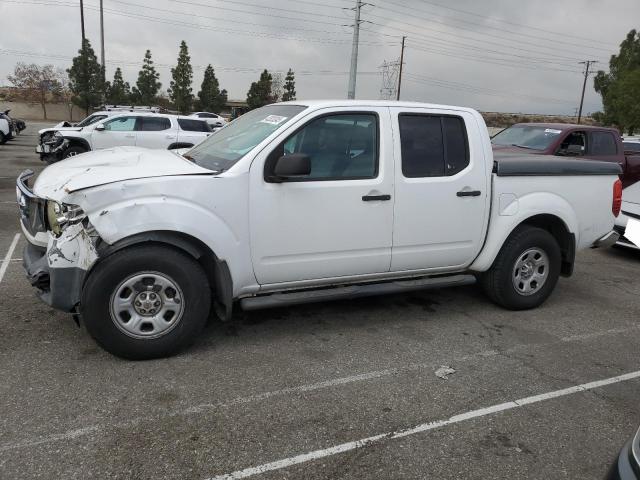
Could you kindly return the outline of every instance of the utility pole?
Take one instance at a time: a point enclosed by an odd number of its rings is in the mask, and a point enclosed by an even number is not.
[[[104,30],[103,7],[103,0],[100,0],[100,19],[101,41],[101,62],[103,70],[105,69],[105,51],[104,34]]]
[[[83,0],[80,0],[80,7],[81,25],[82,39],[82,43],[84,46],[85,36],[84,17]]]
[[[589,60],[578,63],[585,65],[585,72],[580,104],[578,114],[577,124],[580,124],[581,120],[583,106],[584,98],[588,76],[590,72],[589,71],[591,65],[598,62],[595,60]]]
[[[361,9],[363,5],[362,0],[356,0],[355,13],[355,18],[352,48],[348,92],[348,99],[354,99],[356,91],[356,80],[358,56],[360,22]]]
[[[404,53],[406,36],[402,36],[402,43],[400,61],[399,72],[398,81],[397,92],[397,96],[396,100],[399,101],[400,99],[401,87],[403,68]]]

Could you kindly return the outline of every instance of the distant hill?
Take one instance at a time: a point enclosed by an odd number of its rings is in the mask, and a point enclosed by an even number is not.
[[[514,113],[490,112],[481,112],[487,126],[505,128],[517,123],[529,123],[533,122],[554,123],[577,123],[577,117],[571,116],[534,114]],[[590,125],[599,125],[592,117],[587,116],[583,116],[581,120],[581,124]]]

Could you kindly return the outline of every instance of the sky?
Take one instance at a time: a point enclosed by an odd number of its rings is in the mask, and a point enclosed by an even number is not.
[[[640,0],[450,0],[372,0],[362,8],[356,99],[381,99],[383,63],[399,61],[402,35],[406,37],[401,96],[403,100],[467,106],[486,111],[558,114],[574,114],[578,107],[583,79],[583,60],[598,60],[595,68],[607,70],[610,56],[618,52],[620,42],[632,28],[640,29]],[[356,0],[104,0],[105,44],[108,80],[119,65],[123,70],[125,80],[134,84],[146,49],[150,49],[161,76],[163,91],[170,85],[170,68],[176,61],[180,40],[187,41],[194,70],[194,93],[198,92],[205,66],[212,63],[222,88],[228,89],[230,99],[242,99],[263,68],[285,72],[289,67],[295,71],[298,99],[346,98]],[[79,0],[0,0],[0,85],[11,85],[7,78],[18,61],[68,68],[81,43]],[[98,0],[85,0],[85,30],[98,56],[100,51]],[[587,85],[584,110],[587,114],[603,108],[590,76]]]

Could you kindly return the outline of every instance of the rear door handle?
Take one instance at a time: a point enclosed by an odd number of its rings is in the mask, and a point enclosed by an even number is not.
[[[476,197],[481,195],[481,191],[477,190],[463,190],[457,192],[457,196],[460,197]]]
[[[366,195],[362,197],[362,200],[366,202],[369,201],[387,201],[391,200],[391,195],[387,194],[383,194],[379,195]]]

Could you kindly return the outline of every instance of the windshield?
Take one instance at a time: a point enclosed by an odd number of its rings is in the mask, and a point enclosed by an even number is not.
[[[562,130],[540,126],[515,125],[506,129],[494,136],[491,141],[493,145],[510,146],[514,146],[537,150],[544,150],[550,146],[557,136],[561,134]]]
[[[75,125],[77,126],[75,127],[84,127],[92,124],[97,122],[102,119],[106,118],[106,115],[96,115],[94,114],[87,117],[79,123]]]
[[[206,140],[184,154],[185,158],[189,159],[198,165],[217,172],[221,172],[227,170],[272,133],[284,125],[307,107],[298,105],[281,105],[275,104],[251,111],[238,118],[211,136]]]

